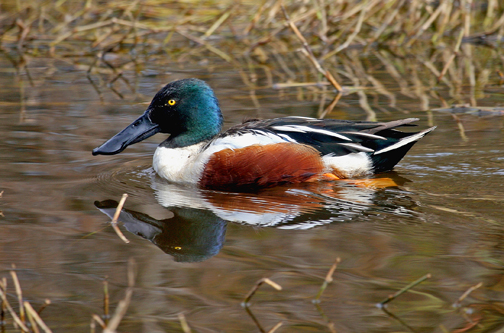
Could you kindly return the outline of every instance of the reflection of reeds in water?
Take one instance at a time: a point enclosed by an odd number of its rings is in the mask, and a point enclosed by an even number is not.
[[[19,315],[14,309],[7,298],[7,279],[3,277],[0,281],[0,328],[1,332],[5,332],[6,327],[9,322],[6,318],[7,312],[11,316],[14,327],[22,333],[27,332],[39,333],[40,332],[51,333],[52,331],[45,323],[40,316],[43,310],[51,303],[50,300],[46,300],[39,310],[35,311],[31,304],[27,301],[23,300],[22,290],[16,273],[13,269],[10,273],[15,289],[16,295],[19,305]],[[124,298],[118,304],[113,316],[109,319],[108,316],[108,284],[104,283],[104,320],[99,316],[93,313],[91,321],[90,328],[91,333],[95,332],[97,322],[102,328],[104,333],[112,333],[116,331],[128,308],[131,301],[135,278],[135,263],[133,259],[129,259],[127,273],[128,286],[126,289]]]
[[[59,1],[51,4],[40,0],[28,2],[7,1],[0,17],[0,40],[4,50],[17,50],[22,55],[47,55],[75,60],[76,65],[88,69],[88,78],[98,92],[106,85],[119,96],[124,97],[117,85],[120,81],[131,91],[137,88],[123,75],[127,71],[136,71],[159,56],[178,63],[208,61],[208,56],[216,56],[238,70],[255,106],[260,107],[255,90],[266,87],[296,87],[300,99],[321,99],[319,116],[326,116],[339,100],[327,95],[327,82],[343,93],[357,93],[360,106],[371,120],[376,118],[375,111],[379,106],[371,106],[370,97],[377,101],[380,96],[388,100],[390,108],[395,108],[398,94],[420,100],[422,110],[428,110],[433,99],[443,106],[468,102],[475,107],[482,90],[500,74],[493,59],[502,59],[500,44],[504,35],[504,6],[497,0],[456,2],[445,0],[434,2],[395,0],[339,1],[287,2],[284,11],[280,0],[264,0],[260,3],[239,2],[215,3],[169,3],[149,0],[128,2]],[[395,79],[400,91],[390,91],[383,82],[383,76]],[[379,62],[371,64],[361,58],[362,53],[376,58]],[[439,86],[448,88],[448,97],[437,90]],[[266,83],[256,79],[263,72],[267,78]],[[81,59],[88,56],[92,60],[84,66]],[[290,52],[301,46],[301,53]],[[220,61],[214,61],[209,67],[217,66]],[[474,43],[486,46],[475,49]],[[347,84],[340,90],[338,82]]]
[[[2,191],[4,190],[0,191],[0,200],[2,198],[4,191]],[[1,209],[0,212],[0,217],[4,217],[3,211]]]
[[[19,304],[18,313],[7,299],[7,278],[0,279],[0,331],[5,332],[8,325],[13,325],[16,332],[32,332],[36,333],[43,332],[48,333],[53,332],[41,318],[41,313],[51,302],[47,299],[37,312],[31,304],[23,299],[21,287],[16,273],[13,269],[10,273],[14,286],[16,298]],[[90,327],[90,333],[96,332],[96,323],[102,328],[102,332],[107,333],[116,332],[130,305],[135,281],[135,261],[131,258],[128,262],[127,275],[127,286],[124,297],[118,304],[112,316],[108,319],[108,289],[106,281],[104,285],[104,314],[100,316],[93,313],[91,320]],[[473,291],[483,286],[482,282],[468,288],[452,305],[452,311],[457,312],[467,320],[466,327],[472,327],[476,321],[483,332],[495,324],[491,317],[487,318],[480,316],[481,310],[493,311],[501,315],[504,311],[498,303],[489,305],[484,303],[469,303],[464,311],[460,311],[463,302]],[[261,285],[265,283],[277,290],[283,290],[281,286],[267,278],[262,278],[256,282],[245,298],[242,304],[246,312],[254,322],[260,332],[273,333],[283,325],[286,321],[280,321],[268,331],[264,330],[259,320],[252,311],[249,302]],[[391,302],[401,295],[410,291],[432,275],[427,274],[421,278],[409,284],[400,290],[386,298],[377,305],[381,308],[384,314],[398,322],[410,331],[417,332],[406,321],[387,310],[386,304]],[[335,324],[324,312],[320,302],[320,297],[326,288],[333,280],[333,274],[341,258],[337,258],[325,277],[321,289],[313,301],[318,313],[330,332],[336,332]],[[397,310],[407,305],[411,308],[407,311],[415,310],[415,305],[420,310],[425,309],[425,303],[419,299],[394,307]],[[191,332],[190,326],[183,313],[179,313],[178,318],[183,332]],[[446,300],[438,299],[435,292],[424,291],[420,293],[428,298],[437,300],[445,305]],[[471,319],[472,310],[477,310],[474,314],[475,320]],[[13,319],[5,318],[8,313]],[[446,324],[451,325],[452,318]],[[293,290],[285,290],[289,293]]]
[[[5,319],[5,314],[8,312],[12,317],[14,322],[21,332],[28,332],[32,331],[38,333],[40,328],[47,333],[51,332],[40,316],[41,311],[46,307],[44,306],[37,312],[33,308],[29,302],[23,301],[22,290],[16,273],[13,269],[10,273],[14,284],[17,298],[19,305],[19,316],[16,312],[7,299],[7,279],[3,278],[0,284],[1,314],[0,319],[0,323],[2,327],[2,332],[4,331]],[[32,329],[29,329],[26,320],[27,316]],[[45,305],[49,304],[50,302],[46,300]]]

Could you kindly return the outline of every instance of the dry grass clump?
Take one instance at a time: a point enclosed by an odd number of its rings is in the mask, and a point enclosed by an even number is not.
[[[144,47],[148,45],[154,48],[169,48],[171,37],[175,33],[204,46],[211,52],[218,46],[224,59],[229,61],[232,54],[251,51],[268,44],[282,46],[281,41],[288,41],[293,37],[285,34],[287,27],[280,7],[285,6],[293,21],[310,44],[316,45],[318,55],[322,60],[327,59],[352,45],[369,46],[380,45],[409,47],[416,43],[429,42],[436,46],[444,42],[453,41],[462,29],[465,37],[480,38],[484,42],[501,39],[504,25],[504,5],[497,0],[483,1],[464,0],[457,2],[443,0],[439,1],[371,0],[357,2],[346,0],[330,1],[320,0],[300,2],[296,1],[264,0],[260,3],[242,1],[237,3],[233,1],[176,2],[149,0],[128,2],[124,1],[53,1],[36,0],[32,1],[5,1],[0,19],[1,39],[4,48],[16,47],[26,48],[27,52],[76,54],[93,53],[99,50],[106,50],[119,44]],[[227,38],[233,38],[233,49],[222,50],[221,46]],[[63,45],[63,41],[74,42],[79,46]],[[88,47],[83,50],[82,42]]]
[[[325,116],[338,102],[341,95],[326,96],[331,84],[338,92],[357,93],[360,105],[371,120],[375,118],[375,110],[388,111],[376,103],[373,107],[368,98],[388,100],[388,107],[397,109],[396,101],[398,94],[419,100],[423,110],[428,110],[432,99],[436,100],[436,106],[449,107],[453,104],[466,104],[476,107],[484,87],[504,80],[503,57],[500,46],[504,35],[504,4],[496,0],[429,1],[381,0],[352,1],[348,0],[328,1],[324,0],[302,1],[263,0],[259,3],[248,1],[232,1],[174,2],[153,0],[117,1],[15,1],[3,1],[0,17],[0,47],[8,54],[17,54],[21,59],[16,64],[19,68],[27,64],[27,56],[51,56],[75,62],[76,66],[87,68],[88,76],[100,74],[99,85],[109,87],[121,97],[114,85],[118,78],[129,87],[135,89],[122,74],[126,71],[138,71],[148,62],[158,61],[162,67],[166,62],[184,64],[205,61],[210,69],[220,63],[233,67],[239,72],[255,106],[260,107],[254,91],[261,88],[297,88],[299,97],[320,99],[319,117]],[[398,88],[392,91],[381,81],[384,71],[388,80],[396,81]],[[449,93],[439,93],[437,86],[443,86]],[[299,89],[308,89],[310,97]],[[129,61],[115,62],[118,57]]]
[[[504,4],[496,0],[485,1],[471,0],[410,1],[402,0],[328,1],[324,0],[302,1],[263,0],[259,3],[248,1],[230,1],[176,2],[149,0],[128,2],[124,1],[22,1],[3,1],[0,17],[0,47],[7,53],[17,52],[22,59],[20,66],[26,63],[26,56],[52,56],[67,59],[91,58],[87,65],[88,74],[110,75],[106,84],[112,86],[119,78],[129,85],[123,75],[124,70],[136,71],[155,58],[183,64],[214,59],[209,68],[220,62],[218,58],[239,71],[244,83],[250,89],[253,105],[260,106],[254,92],[258,88],[305,88],[321,96],[319,116],[323,116],[332,109],[341,97],[326,97],[327,85],[331,85],[338,91],[358,94],[361,108],[374,120],[375,115],[368,99],[370,94],[387,99],[390,107],[396,108],[397,93],[420,100],[424,109],[428,109],[430,100],[434,98],[444,107],[464,103],[477,107],[478,91],[493,82],[503,80],[501,43],[504,35]],[[389,91],[374,71],[386,71],[388,78],[397,81],[398,91]],[[439,85],[445,86],[450,93],[444,97],[431,89]],[[131,60],[117,64],[113,61],[119,54]],[[378,60],[370,65],[363,56]],[[473,49],[474,44],[483,45],[486,49]],[[258,80],[258,70],[266,80]],[[372,88],[372,92],[362,92],[363,88]],[[466,86],[479,89],[465,90]],[[338,82],[348,86],[341,88]]]

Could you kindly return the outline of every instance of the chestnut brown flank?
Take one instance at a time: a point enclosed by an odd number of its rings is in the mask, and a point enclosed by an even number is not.
[[[205,167],[199,185],[206,188],[229,190],[237,189],[266,187],[289,183],[298,183],[318,179],[324,167],[320,154],[316,149],[303,145],[291,143],[280,143],[262,146],[255,145],[239,149],[225,149],[212,155]]]

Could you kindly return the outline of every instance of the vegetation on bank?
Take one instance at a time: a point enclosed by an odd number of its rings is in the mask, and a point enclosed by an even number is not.
[[[377,59],[385,71],[397,82],[401,94],[420,99],[425,109],[429,108],[428,99],[433,98],[443,101],[442,105],[466,103],[476,107],[479,91],[489,84],[500,84],[504,81],[502,52],[500,47],[504,34],[504,4],[498,0],[424,1],[388,0],[338,1],[316,0],[294,1],[264,0],[260,2],[246,1],[222,1],[182,2],[152,0],[122,1],[19,0],[3,2],[0,17],[0,46],[5,53],[26,57],[50,56],[67,59],[88,58],[86,64],[88,73],[111,74],[107,82],[113,84],[122,74],[122,70],[136,70],[155,57],[180,64],[211,60],[211,67],[222,61],[239,70],[245,85],[251,89],[265,88],[309,87],[310,91],[325,92],[328,85],[348,93],[364,88],[373,88],[377,94],[389,100],[390,106],[395,107],[396,93],[388,91],[373,72],[377,68],[360,59],[363,54]],[[449,87],[449,96],[441,96],[431,88],[441,85]],[[373,118],[373,110],[361,96],[361,107]],[[118,54],[131,60],[117,64],[110,60]],[[472,87],[469,98],[465,98],[467,86]],[[267,80],[258,81],[258,70]],[[331,110],[321,108],[321,116]],[[329,106],[334,106],[338,101],[333,99]],[[21,65],[27,62],[22,60],[17,63]]]

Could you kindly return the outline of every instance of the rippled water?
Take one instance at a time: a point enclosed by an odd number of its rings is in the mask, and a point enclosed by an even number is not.
[[[298,89],[275,90],[267,88],[254,93],[260,108],[255,107],[238,74],[225,66],[210,73],[204,66],[181,70],[167,64],[161,70],[156,63],[138,74],[126,72],[131,87],[120,81],[113,87],[124,95],[122,99],[104,84],[94,89],[82,68],[68,61],[45,59],[28,62],[29,76],[22,68],[18,74],[7,59],[0,55],[0,191],[4,190],[0,203],[0,274],[9,278],[9,300],[17,304],[9,273],[15,263],[25,298],[37,308],[48,298],[52,303],[41,315],[54,332],[88,332],[91,314],[103,314],[103,280],[108,277],[112,310],[123,297],[127,285],[126,270],[128,258],[136,259],[136,275],[132,301],[119,330],[135,332],[181,331],[178,314],[183,312],[190,326],[198,332],[242,332],[267,331],[280,322],[284,323],[277,332],[329,332],[331,323],[338,332],[439,331],[483,327],[486,331],[503,326],[504,183],[503,116],[421,111],[425,101],[403,96],[383,72],[381,81],[398,97],[395,108],[378,98],[377,120],[383,121],[418,116],[420,129],[435,125],[439,128],[415,146],[394,171],[378,176],[392,179],[398,186],[373,189],[354,182],[319,183],[269,189],[257,194],[223,193],[176,186],[159,179],[151,169],[151,156],[162,135],[155,136],[115,156],[92,156],[90,151],[141,114],[160,85],[175,79],[195,76],[206,80],[217,91],[228,127],[247,118],[291,115],[317,116],[319,100],[307,90],[302,97]],[[355,94],[344,96],[330,117],[360,120],[366,117]],[[389,315],[374,305],[427,272],[433,277],[388,305]],[[110,227],[110,217],[123,193],[130,194],[120,218],[120,227],[131,243],[125,244]],[[283,286],[280,292],[264,284],[253,298],[248,312],[240,305],[248,291],[264,276]],[[491,83],[478,103],[488,106],[502,106],[502,85]],[[319,306],[312,303],[329,268],[338,256],[342,260],[323,295]],[[451,306],[465,290],[480,282],[484,283],[455,309]],[[443,107],[437,99],[430,100],[430,108]]]

